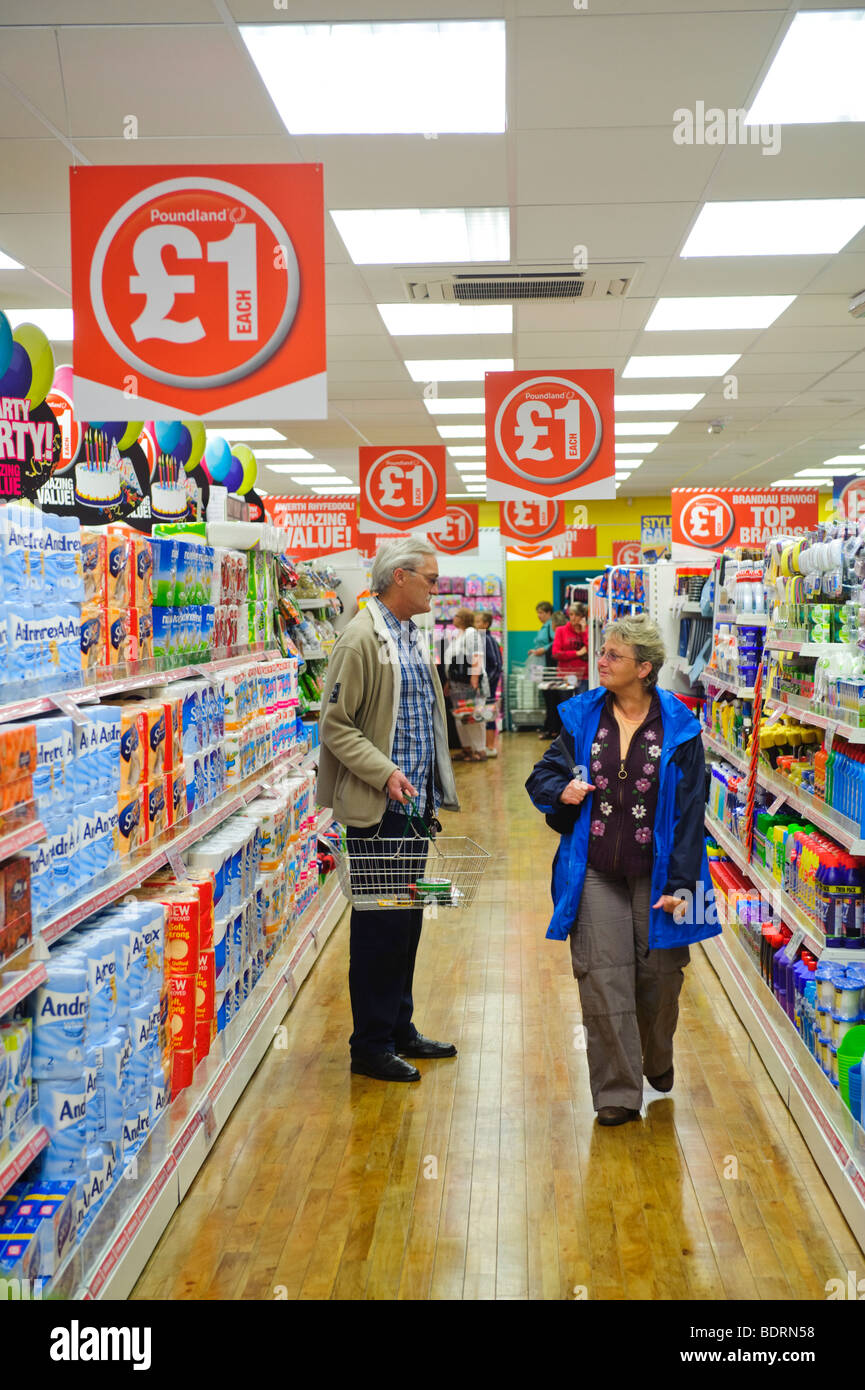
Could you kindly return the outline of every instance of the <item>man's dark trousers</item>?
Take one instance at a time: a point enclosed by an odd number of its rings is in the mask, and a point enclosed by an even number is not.
[[[367,1056],[396,1050],[413,1042],[418,1033],[412,1021],[413,1007],[412,990],[415,961],[422,927],[423,909],[357,911],[351,908],[349,985],[354,1027],[350,1042],[352,1056]],[[392,852],[394,840],[402,840],[407,818],[403,812],[387,811],[379,827],[346,827],[349,849],[354,838],[369,840],[364,852],[378,855],[372,836],[381,837]],[[401,886],[407,887],[423,869],[427,853],[422,841],[413,840],[411,828],[406,833],[406,851],[396,863]],[[394,860],[387,863],[382,850],[383,876],[379,882],[394,886]],[[411,823],[417,831],[427,827],[431,818],[414,816]],[[408,847],[418,845],[415,854]]]

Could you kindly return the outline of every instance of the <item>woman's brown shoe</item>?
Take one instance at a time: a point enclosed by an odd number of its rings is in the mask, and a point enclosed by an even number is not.
[[[640,1111],[622,1107],[606,1106],[599,1109],[597,1113],[598,1123],[603,1126],[616,1126],[640,1118]]]

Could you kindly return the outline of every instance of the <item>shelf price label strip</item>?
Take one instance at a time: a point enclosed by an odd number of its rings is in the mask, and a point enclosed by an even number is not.
[[[44,962],[38,961],[25,972],[21,979],[3,989],[3,978],[0,975],[0,1016],[8,1012],[47,980],[47,969]]]

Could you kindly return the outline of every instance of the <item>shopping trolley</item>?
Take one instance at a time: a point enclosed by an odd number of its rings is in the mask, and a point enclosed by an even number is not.
[[[462,909],[473,903],[491,855],[470,838],[457,836],[431,836],[412,801],[408,807],[403,835],[399,837],[380,837],[377,830],[368,836],[347,835],[339,849],[334,854],[340,886],[354,908],[360,911],[402,910],[428,907]]]
[[[508,711],[512,727],[541,727],[544,721],[545,715],[543,696],[539,689],[539,684],[544,668],[537,662],[530,662],[514,665],[509,673],[508,686]]]

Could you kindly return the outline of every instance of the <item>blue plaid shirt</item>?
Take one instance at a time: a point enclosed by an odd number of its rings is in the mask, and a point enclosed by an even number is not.
[[[397,647],[401,674],[401,697],[391,758],[417,790],[418,811],[423,814],[428,806],[428,793],[431,783],[435,810],[441,805],[441,795],[435,781],[435,749],[433,715],[435,704],[432,667],[425,659],[421,647],[423,636],[412,620],[401,621],[382,603],[376,599],[388,630]],[[406,813],[406,805],[389,799],[387,809]]]

